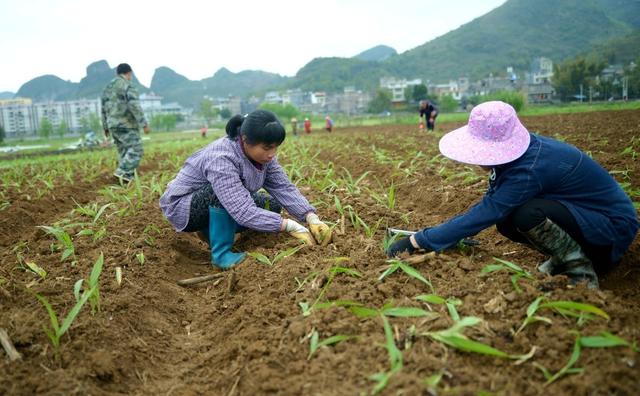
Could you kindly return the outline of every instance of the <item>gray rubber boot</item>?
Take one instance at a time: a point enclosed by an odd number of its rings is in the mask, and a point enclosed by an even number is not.
[[[530,230],[522,233],[531,243],[535,248],[542,252],[551,256],[550,259],[544,262],[538,266],[538,271],[552,275],[558,275],[560,274],[568,276],[571,284],[575,284],[586,281],[589,288],[596,289],[599,287],[598,278],[593,268],[593,264],[583,251],[579,244],[565,231],[560,227],[547,218],[544,222],[536,226]]]

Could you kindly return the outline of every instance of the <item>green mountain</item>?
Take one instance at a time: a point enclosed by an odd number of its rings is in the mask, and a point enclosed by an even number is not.
[[[164,102],[177,102],[183,105],[194,107],[202,98],[204,94],[203,85],[195,81],[192,81],[169,68],[163,66],[155,70],[150,87],[151,91],[162,96]]]
[[[509,65],[521,71],[528,70],[533,58],[543,56],[550,58],[556,62],[590,51],[595,47],[608,48],[613,42],[622,54],[628,48],[627,54],[640,49],[640,39],[633,33],[640,25],[640,0],[509,0],[503,5],[455,30],[408,51],[379,62],[348,58],[316,58],[302,68],[290,85],[297,85],[304,89],[338,90],[345,85],[355,85],[359,88],[369,88],[377,86],[380,76],[394,76],[442,82],[462,76],[478,79],[491,73],[502,74]]]
[[[211,77],[200,81],[204,86],[203,88],[208,95],[213,96],[224,96],[231,95],[246,96],[254,92],[268,90],[274,87],[281,86],[287,82],[288,78],[277,74],[261,71],[247,70],[236,73],[231,72],[225,68],[221,68]]]
[[[14,97],[30,98],[34,101],[52,101],[65,100],[73,96],[77,89],[78,83],[63,80],[56,76],[52,75],[42,75],[44,76],[37,77],[22,85]]]
[[[528,69],[533,57],[542,56],[550,58],[556,62],[573,56],[599,43],[603,43],[612,38],[630,33],[635,26],[635,19],[622,16],[640,14],[640,1],[590,0],[509,0],[505,4],[449,33],[391,59],[385,64],[392,73],[408,77],[414,76],[439,81],[466,75],[473,79],[482,77],[491,72],[501,72],[508,66],[523,70]]]
[[[63,80],[56,76],[52,75],[46,75],[35,78],[22,85],[14,97],[21,97],[30,98],[35,101],[59,101],[86,98],[92,99],[100,97],[105,86],[115,77],[116,73],[115,68],[112,69],[104,59],[93,63],[88,66],[86,76],[78,83]],[[141,93],[150,91],[140,83],[134,74],[132,81],[134,85],[138,88]]]
[[[324,91],[340,91],[346,86],[352,85],[359,88],[372,89],[378,85],[378,81],[380,77],[386,74],[378,62],[372,61],[365,61],[353,58],[316,58],[300,69],[294,78],[288,85],[291,87],[298,87],[303,90]]]
[[[388,46],[382,45],[378,45],[367,50],[353,57],[364,61],[373,61],[378,62],[383,61],[395,55],[397,55],[397,51],[393,48]]]
[[[164,101],[168,102],[175,101],[185,106],[196,107],[205,95],[212,97],[226,97],[230,95],[245,97],[253,93],[266,91],[275,87],[282,87],[289,79],[276,74],[259,71],[248,70],[234,73],[222,67],[211,77],[198,81],[192,81],[167,67],[159,67],[154,73],[150,87],[152,91],[164,97]]]
[[[615,37],[602,44],[599,44],[585,52],[585,56],[604,59],[610,64],[627,64],[632,61],[637,61],[640,56],[640,28],[630,33],[620,37]]]
[[[4,91],[6,92],[0,92],[0,100],[11,99],[14,97],[14,93],[12,92]]]

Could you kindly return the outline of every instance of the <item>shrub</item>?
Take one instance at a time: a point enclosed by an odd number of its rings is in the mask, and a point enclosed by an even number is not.
[[[488,101],[502,101],[507,103],[511,105],[516,111],[516,112],[520,112],[525,107],[526,103],[526,96],[522,92],[514,91],[498,91],[488,95],[480,96],[478,99],[478,103],[482,103]]]

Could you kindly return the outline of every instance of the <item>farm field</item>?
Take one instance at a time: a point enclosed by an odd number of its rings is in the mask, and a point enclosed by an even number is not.
[[[5,329],[23,359],[11,361],[0,351],[0,394],[143,394],[284,395],[433,394],[605,394],[640,395],[640,356],[635,342],[640,340],[640,238],[636,240],[617,268],[602,274],[600,292],[568,287],[564,277],[545,277],[535,270],[543,255],[504,239],[493,227],[475,236],[481,245],[454,249],[426,257],[424,263],[388,262],[383,250],[386,227],[414,230],[439,223],[461,212],[480,199],[488,181],[481,169],[453,163],[438,154],[437,141],[443,133],[464,124],[460,122],[439,123],[435,134],[420,133],[413,125],[342,127],[330,135],[321,130],[297,139],[289,135],[278,156],[286,171],[323,218],[335,224],[333,245],[305,247],[279,260],[277,254],[298,246],[287,234],[243,233],[235,248],[265,255],[270,265],[251,257],[215,280],[192,287],[178,286],[176,280],[218,272],[211,267],[207,246],[192,234],[176,234],[159,211],[158,199],[187,156],[211,140],[166,141],[146,146],[139,179],[126,188],[112,183],[116,149],[65,155],[36,157],[0,163],[0,328]],[[614,111],[522,117],[523,124],[530,130],[575,144],[609,170],[640,208],[640,110]],[[44,330],[52,326],[43,300],[47,300],[61,325],[78,300],[88,299],[56,347]]]

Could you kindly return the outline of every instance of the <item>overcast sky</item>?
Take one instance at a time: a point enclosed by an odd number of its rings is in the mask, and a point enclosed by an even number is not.
[[[391,46],[401,53],[420,45],[484,14],[502,4],[506,0],[324,0],[320,1],[292,0],[255,0],[211,1],[180,0],[166,1],[129,0],[85,1],[75,0],[0,0],[0,91],[16,92],[23,83],[42,74],[51,74],[77,83],[86,73],[86,65],[105,58],[112,68],[123,61],[129,63],[140,81],[149,87],[154,70],[161,66],[167,66],[190,79],[197,80],[212,76],[221,66],[236,72],[249,69],[266,71],[290,76],[314,58],[331,56],[350,57],[379,44]]]

